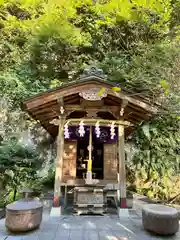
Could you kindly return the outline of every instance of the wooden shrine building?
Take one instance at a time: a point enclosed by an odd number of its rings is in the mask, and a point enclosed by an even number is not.
[[[61,203],[62,188],[65,186],[79,187],[90,186],[106,188],[109,186],[116,186],[116,193],[119,189],[119,200],[120,208],[126,208],[126,184],[125,161],[124,139],[143,121],[149,119],[157,110],[148,100],[139,96],[122,90],[114,91],[115,84],[107,81],[103,71],[94,67],[90,67],[84,71],[78,80],[43,93],[26,100],[23,103],[23,109],[34,119],[39,121],[52,137],[57,138],[57,149],[55,181],[54,192],[54,208],[60,207]]]

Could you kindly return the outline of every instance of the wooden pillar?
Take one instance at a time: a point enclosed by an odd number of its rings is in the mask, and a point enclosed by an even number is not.
[[[89,156],[87,168],[86,179],[86,183],[88,184],[92,184],[92,126],[90,126],[89,141]]]
[[[90,171],[91,173],[92,169],[92,126],[90,126],[89,142],[89,157],[88,161],[89,159],[87,171]]]
[[[61,188],[62,174],[63,162],[64,144],[64,122],[65,120],[63,116],[60,116],[59,119],[58,137],[57,138],[57,153],[55,165],[55,179],[54,192],[53,207],[60,207],[61,205]]]
[[[120,197],[119,202],[120,200],[120,208],[127,208],[126,190],[126,178],[125,161],[125,155],[124,138],[124,126],[120,125],[119,124],[118,131],[118,146],[119,164],[119,183]]]

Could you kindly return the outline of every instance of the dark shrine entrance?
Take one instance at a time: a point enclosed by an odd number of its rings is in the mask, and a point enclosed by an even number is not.
[[[92,168],[93,178],[96,179],[103,179],[103,171],[104,173],[103,164],[103,145],[104,145],[103,141],[102,141],[94,136],[93,135],[92,142],[92,146],[93,150],[92,151]],[[79,139],[77,142],[77,165],[76,177],[79,178],[84,178],[86,177],[87,167],[87,162],[89,155],[88,147],[89,145],[89,139],[87,138],[82,138],[84,139]]]
[[[106,175],[110,174],[111,176],[113,161],[115,164],[117,163],[116,158],[116,152],[117,132],[117,128],[115,128],[115,137],[111,138],[110,128],[104,126],[100,128],[100,133],[98,136],[95,125],[94,127],[93,125],[90,132],[90,126],[84,126],[84,133],[81,137],[79,132],[80,128],[79,126],[69,126],[69,139],[76,142],[76,179],[86,179],[86,175],[88,171],[89,151],[89,145],[91,141],[92,145],[91,157],[92,163],[92,178],[95,179],[104,180]],[[90,140],[90,134],[93,139]],[[117,174],[114,174],[115,179]],[[117,170],[115,166],[115,171]],[[106,150],[109,149],[111,150]]]

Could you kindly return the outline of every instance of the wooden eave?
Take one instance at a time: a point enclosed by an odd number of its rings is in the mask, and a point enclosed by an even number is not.
[[[112,108],[116,108],[120,110],[123,98],[124,100],[125,98],[128,102],[127,106],[125,107],[123,119],[130,122],[136,126],[143,121],[149,119],[153,114],[157,112],[157,108],[153,106],[145,99],[137,95],[133,96],[129,96],[128,92],[121,90],[119,93],[112,91],[112,87],[117,85],[114,83],[108,82],[101,79],[95,76],[93,78],[92,75],[90,79],[88,79],[69,83],[54,89],[45,92],[37,95],[26,100],[22,104],[22,109],[28,113],[32,118],[40,122],[40,123],[53,137],[57,137],[58,128],[50,123],[53,119],[58,117],[59,105],[58,99],[63,98],[64,106],[70,106],[75,109],[80,105],[81,96],[79,96],[79,92],[84,91],[82,90],[98,87],[107,89],[107,96],[104,100],[104,105]],[[126,131],[126,136],[131,132],[133,128],[129,127]]]

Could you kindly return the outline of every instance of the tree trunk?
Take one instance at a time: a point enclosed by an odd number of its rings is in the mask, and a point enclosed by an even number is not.
[[[17,200],[16,199],[17,190],[16,186],[14,190],[13,201]]]
[[[150,174],[151,170],[151,157],[152,159],[151,154],[151,148],[150,146],[149,152],[148,156],[149,154],[149,162],[147,172],[147,180],[146,178],[145,183],[149,182],[150,178],[151,178]]]

